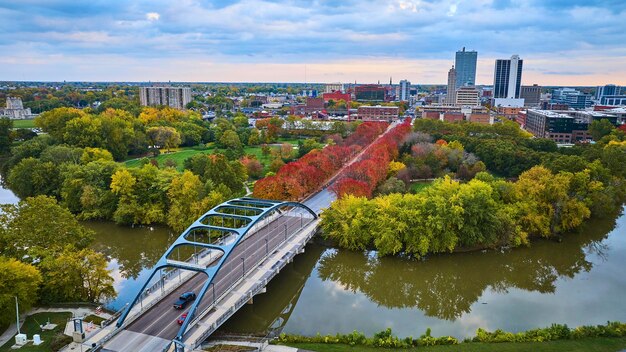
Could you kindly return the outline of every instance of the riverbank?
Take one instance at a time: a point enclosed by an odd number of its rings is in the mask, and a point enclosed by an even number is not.
[[[427,346],[405,349],[395,349],[371,347],[359,346],[355,347],[343,344],[335,344],[331,345],[318,343],[296,343],[286,344],[286,346],[293,347],[298,349],[319,352],[382,352],[386,351],[427,352],[516,352],[524,351],[543,352],[614,352],[626,350],[626,338],[589,338],[587,339],[540,342],[514,343],[462,343],[458,345],[444,346]]]

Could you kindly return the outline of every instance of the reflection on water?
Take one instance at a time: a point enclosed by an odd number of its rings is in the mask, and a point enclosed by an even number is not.
[[[96,232],[95,239],[92,248],[97,251],[102,253],[109,258],[109,267],[115,280],[115,288],[118,294],[117,298],[106,305],[110,308],[117,310],[134,297],[150,273],[151,269],[177,236],[165,227],[137,227],[119,226],[111,222],[94,222],[90,221],[81,223]]]
[[[626,285],[623,269],[626,265],[626,217],[622,215],[615,224],[615,218],[591,221],[580,233],[570,235],[560,243],[549,241],[533,242],[532,247],[503,251],[491,251],[433,256],[422,261],[397,258],[377,258],[374,253],[359,253],[329,248],[322,256],[316,268],[316,272],[306,284],[298,304],[285,328],[287,332],[305,334],[347,332],[357,329],[370,334],[391,326],[400,336],[419,335],[429,326],[437,334],[448,334],[460,337],[472,335],[478,327],[509,329],[515,331],[548,325],[555,322],[575,325],[604,323],[608,320],[626,320],[626,303],[623,299]]]
[[[557,323],[565,323],[571,326],[604,323],[608,320],[626,320],[626,304],[623,298],[626,291],[626,276],[622,274],[626,263],[626,215],[608,219],[591,221],[578,233],[567,236],[561,243],[550,241],[537,241],[529,248],[432,256],[424,260],[396,258],[377,258],[375,254],[340,250],[313,243],[275,278],[268,285],[267,292],[254,297],[254,303],[243,307],[218,332],[222,334],[272,334],[282,331],[303,334],[350,332],[355,329],[371,334],[390,326],[400,336],[419,336],[430,326],[436,335],[470,336],[479,327],[517,331]],[[177,236],[165,228],[131,228],[117,226],[111,223],[89,222],[85,224],[97,232],[94,248],[109,256],[119,295],[109,306],[118,309],[137,292],[153,265]]]

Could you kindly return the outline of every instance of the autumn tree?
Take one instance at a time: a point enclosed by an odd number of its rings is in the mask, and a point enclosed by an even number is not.
[[[180,133],[173,127],[160,126],[158,127],[150,127],[146,132],[150,142],[152,146],[158,149],[166,148],[169,153],[170,148],[175,148],[180,145],[181,141]]]
[[[14,296],[18,298],[21,311],[29,311],[38,299],[38,294],[39,286],[42,281],[41,274],[34,266],[1,256],[0,257],[0,325],[7,325],[15,320],[15,305]]]

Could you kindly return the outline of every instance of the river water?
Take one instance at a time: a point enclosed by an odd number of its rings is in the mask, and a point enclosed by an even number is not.
[[[567,236],[561,243],[546,240],[533,242],[531,247],[497,251],[488,251],[431,256],[423,260],[411,260],[399,258],[378,258],[374,252],[354,252],[333,248],[314,242],[269,284],[267,292],[254,298],[254,304],[245,306],[219,330],[226,334],[262,334],[279,331],[310,335],[358,330],[370,334],[391,327],[398,336],[418,336],[430,327],[435,335],[472,336],[479,327],[517,331],[560,323],[572,326],[604,323],[608,320],[626,320],[626,215],[603,219],[593,219],[578,232]],[[97,232],[94,248],[109,256],[119,297],[108,305],[118,309],[133,296],[152,266],[176,236],[164,228],[128,228],[106,223],[86,223]]]
[[[591,220],[579,231],[565,237],[562,242],[536,241],[528,248],[430,256],[422,261],[397,258],[377,258],[374,252],[354,252],[328,247],[314,241],[268,285],[267,292],[255,297],[253,304],[245,306],[219,330],[225,334],[261,334],[280,331],[307,335],[359,331],[369,334],[391,327],[398,336],[420,336],[429,326],[435,335],[472,336],[478,327],[516,331],[562,323],[574,326],[605,323],[609,320],[626,320],[626,214],[602,219]],[[177,235],[163,227],[123,227],[107,222],[86,222],[85,225],[97,232],[93,248],[108,256],[118,297],[107,305],[114,309],[120,308],[136,294],[151,268]],[[3,189],[0,200],[13,203],[17,198]]]

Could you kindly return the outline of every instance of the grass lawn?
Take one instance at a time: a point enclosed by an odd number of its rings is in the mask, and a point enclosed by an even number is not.
[[[99,326],[101,322],[105,321],[106,319],[103,318],[92,314],[87,316],[83,319],[84,323],[94,322],[93,323],[94,325]]]
[[[414,194],[422,192],[424,190],[429,187],[432,183],[432,181],[419,181],[412,183],[409,187],[409,189],[410,193],[414,193]]]
[[[559,352],[563,351],[572,352],[613,352],[620,351],[626,348],[626,338],[589,338],[590,339],[552,341],[537,343],[462,343],[458,345],[446,346],[438,346],[420,347],[409,349],[392,349],[358,346],[353,347],[341,344],[317,344],[311,343],[293,344],[289,344],[289,346],[301,349],[320,352],[372,352],[395,351],[420,352],[511,352],[527,351],[540,352]]]
[[[35,127],[34,123],[34,119],[26,119],[22,120],[12,120],[13,122],[13,128],[33,128]]]
[[[160,166],[164,165],[166,160],[171,159],[175,161],[179,171],[183,171],[183,165],[185,160],[197,154],[210,154],[214,153],[216,149],[209,143],[206,148],[202,149],[195,147],[189,147],[173,149],[168,153],[165,151],[161,151],[161,154],[155,158],[151,157],[148,159],[156,159]],[[261,146],[256,146],[252,147],[246,146],[243,153],[248,154],[255,155],[258,160],[264,165],[264,174],[269,171],[270,157],[263,155]],[[124,162],[125,166],[130,167],[139,167],[141,164],[141,158],[129,160]],[[297,139],[279,139],[279,142],[284,143],[289,143],[297,147]],[[273,146],[270,148],[278,149],[278,146]]]
[[[183,167],[184,161],[194,155],[202,153],[203,154],[208,154],[213,153],[214,149],[209,147],[209,148],[200,150],[191,148],[172,149],[170,153],[163,151],[160,155],[155,158],[151,157],[148,159],[156,159],[160,166],[163,166],[166,160],[171,159],[175,161],[177,166],[177,169],[182,171]],[[139,167],[141,164],[141,158],[126,161],[125,164],[128,167]]]
[[[47,312],[45,313],[38,313],[27,317],[21,329],[21,332],[27,334],[27,339],[32,340],[34,334],[40,334],[43,343],[38,346],[34,346],[30,343],[18,350],[22,352],[51,351],[53,350],[51,346],[55,335],[62,335],[69,317],[71,317],[71,313],[67,312]],[[51,331],[42,331],[39,326],[47,323],[49,318],[51,323],[57,324],[57,327]],[[13,338],[0,348],[0,352],[16,351],[10,348],[15,343],[15,339]],[[71,337],[68,342],[68,344],[71,340]]]

